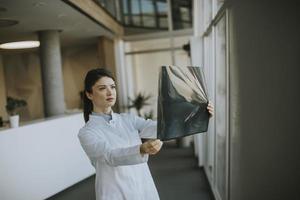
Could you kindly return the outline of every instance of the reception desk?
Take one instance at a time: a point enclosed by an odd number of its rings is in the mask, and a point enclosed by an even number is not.
[[[77,137],[78,131],[84,124],[82,113],[45,120],[25,125],[18,128],[0,130],[0,200],[39,200],[47,198],[69,187],[94,174],[95,172],[88,159],[81,147]]]

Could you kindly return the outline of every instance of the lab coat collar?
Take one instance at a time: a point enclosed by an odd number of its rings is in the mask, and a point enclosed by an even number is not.
[[[99,115],[91,114],[89,115],[90,119],[91,120],[100,122],[98,121],[101,121],[103,123],[112,125],[115,124],[115,123],[117,119],[117,114],[112,111],[114,110],[111,110],[112,119],[108,122],[101,116]]]
[[[115,122],[117,117],[116,118],[116,114],[112,111],[114,110],[111,110],[112,120],[110,120]]]

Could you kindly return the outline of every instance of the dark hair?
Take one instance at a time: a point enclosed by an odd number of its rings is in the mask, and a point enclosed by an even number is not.
[[[103,77],[107,77],[111,78],[115,81],[114,77],[112,76],[111,72],[103,68],[98,68],[88,71],[85,77],[84,84],[84,95],[83,100],[84,118],[84,119],[86,123],[89,119],[89,115],[92,113],[93,109],[93,104],[91,100],[87,98],[86,93],[86,92],[91,93],[92,91],[92,87],[99,79]]]

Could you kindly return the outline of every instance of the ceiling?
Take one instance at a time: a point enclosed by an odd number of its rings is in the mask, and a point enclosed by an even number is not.
[[[97,42],[97,37],[103,35],[109,37],[113,37],[111,32],[101,26],[63,1],[61,0],[0,0],[0,19],[9,19],[18,21],[19,23],[15,25],[7,27],[0,27],[0,43],[24,40],[31,40],[29,39],[37,40],[37,32],[43,30],[61,30],[61,43],[62,47],[76,46],[89,44]]]

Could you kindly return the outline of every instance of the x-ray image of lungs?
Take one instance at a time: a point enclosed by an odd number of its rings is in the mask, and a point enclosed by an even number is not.
[[[162,66],[160,73],[159,82],[158,111],[158,116],[157,137],[164,141],[207,131],[209,119],[209,114],[207,110],[208,98],[204,75],[202,67],[192,67]]]

